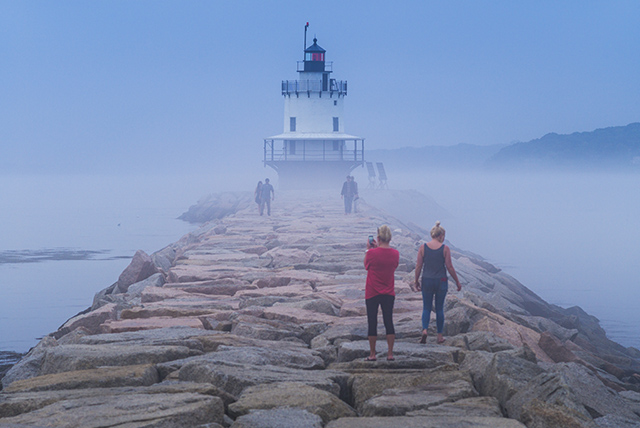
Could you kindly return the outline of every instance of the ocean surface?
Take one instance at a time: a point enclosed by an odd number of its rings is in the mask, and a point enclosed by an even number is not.
[[[164,176],[105,176],[69,175],[33,176],[0,176],[0,346],[0,350],[24,352],[36,344],[39,338],[55,330],[68,319],[91,305],[95,293],[115,282],[136,251],[141,249],[150,254],[177,240],[196,227],[176,218],[201,197],[216,190],[212,177]]]
[[[389,188],[418,190],[430,196],[452,214],[447,218],[439,218],[447,231],[447,239],[459,248],[477,253],[517,279],[547,301],[565,307],[577,305],[599,318],[609,337],[626,346],[640,347],[640,338],[635,329],[640,322],[637,304],[640,299],[640,175],[597,174],[509,175],[426,171],[420,174],[389,174]],[[25,352],[43,336],[55,330],[72,316],[90,306],[95,293],[115,282],[138,248],[150,254],[177,240],[196,227],[175,219],[205,194],[221,190],[252,190],[253,182],[235,182],[235,189],[208,176],[69,176],[0,176],[0,351]],[[406,207],[406,218],[429,229],[435,219]],[[356,177],[363,187],[367,178],[357,169]]]

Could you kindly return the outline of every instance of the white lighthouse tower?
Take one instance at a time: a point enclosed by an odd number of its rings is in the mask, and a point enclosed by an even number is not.
[[[264,139],[264,164],[278,171],[281,188],[334,187],[343,182],[345,177],[355,168],[364,165],[364,139],[344,133],[343,107],[344,99],[347,94],[347,82],[331,78],[332,62],[325,62],[325,50],[319,46],[315,37],[312,45],[304,49],[304,60],[297,63],[298,80],[282,80],[282,94],[284,98],[284,133]],[[305,47],[306,37],[307,23],[305,27]]]

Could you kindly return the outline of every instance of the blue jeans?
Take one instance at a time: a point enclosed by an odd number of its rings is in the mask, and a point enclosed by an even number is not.
[[[422,326],[423,330],[427,330],[429,325],[431,312],[434,298],[435,296],[435,305],[436,319],[437,333],[442,335],[444,324],[444,303],[446,295],[448,291],[448,281],[437,278],[422,278],[423,313],[422,314]]]

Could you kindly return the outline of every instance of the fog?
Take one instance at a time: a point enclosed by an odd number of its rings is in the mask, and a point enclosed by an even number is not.
[[[350,83],[345,106],[345,132],[366,138],[367,149],[388,149],[408,146],[469,144],[488,145],[532,140],[550,132],[568,133],[635,122],[640,114],[638,71],[640,55],[629,55],[640,47],[639,2],[629,1],[585,4],[578,2],[495,1],[490,3],[446,2],[409,2],[391,7],[361,0],[313,2],[283,1],[278,8],[267,2],[225,1],[113,1],[96,4],[76,0],[20,2],[0,1],[0,27],[6,36],[2,38],[0,156],[0,171],[118,173],[173,171],[176,165],[189,169],[244,164],[261,155],[263,138],[283,132],[282,80],[297,78],[296,61],[303,59],[303,24],[310,22],[309,39],[316,35],[333,66],[333,77]]]
[[[494,173],[475,170],[466,172],[430,168],[427,163],[423,171],[388,171],[389,187],[415,189],[431,197],[452,215],[448,218],[439,218],[447,231],[447,239],[455,246],[480,255],[520,281],[547,301],[566,307],[577,305],[598,317],[610,336],[628,346],[640,346],[635,327],[640,321],[637,304],[640,298],[640,254],[637,249],[640,239],[640,174],[619,174],[608,172]],[[409,207],[394,207],[393,212],[404,212],[404,218],[429,230],[436,219],[428,213],[419,213]],[[361,183],[367,183],[365,175],[356,175]]]
[[[419,212],[410,204],[385,207],[394,215],[429,229],[435,220],[441,220],[451,244],[463,250],[474,252],[513,276],[546,300],[564,307],[577,305],[598,317],[610,337],[627,346],[640,347],[635,327],[640,321],[636,306],[640,298],[640,257],[636,247],[640,237],[640,174],[577,172],[555,174],[464,172],[452,170],[397,171],[392,168],[387,171],[390,190],[414,189],[429,197],[442,208],[431,212]],[[35,339],[54,330],[71,316],[89,306],[95,292],[113,283],[138,248],[151,253],[175,241],[195,227],[175,219],[201,197],[209,193],[226,190],[253,190],[256,181],[269,175],[276,183],[276,197],[279,191],[276,174],[265,168],[245,169],[235,166],[224,171],[214,170],[209,173],[113,176],[107,175],[36,175],[0,176],[0,188],[4,201],[0,209],[1,257],[20,251],[24,259],[47,250],[59,258],[35,263],[0,262],[0,279],[3,295],[0,305],[0,349],[25,351],[35,344]],[[364,170],[358,167],[353,173],[363,190],[368,185]],[[69,250],[96,252],[79,261],[67,255]],[[339,198],[340,188],[335,188],[335,198]]]
[[[167,172],[154,175],[102,175],[96,174],[0,175],[0,194],[3,202],[0,206],[0,281],[0,350],[26,351],[36,344],[36,339],[54,331],[68,319],[91,305],[95,293],[113,283],[128,264],[136,250],[141,249],[150,254],[177,240],[195,227],[176,218],[200,198],[211,192],[242,189],[243,171],[230,168],[219,175],[215,172],[196,174]],[[253,178],[246,178],[246,183],[253,183]]]
[[[25,350],[91,301],[94,292],[112,283],[138,248],[151,253],[185,234],[192,227],[174,219],[205,194],[222,190],[251,190],[268,176],[280,192],[277,173],[262,165],[263,138],[282,132],[283,108],[280,81],[296,78],[296,61],[303,59],[303,23],[310,21],[310,33],[326,51],[336,79],[349,81],[349,94],[345,103],[345,132],[366,138],[366,151],[468,143],[493,150],[515,141],[528,141],[550,132],[567,133],[636,122],[640,114],[638,69],[640,38],[640,4],[636,1],[590,4],[495,1],[490,3],[410,2],[390,7],[360,0],[308,3],[285,1],[280,4],[234,1],[115,1],[96,3],[68,0],[56,2],[0,2],[0,26],[3,30],[0,109],[0,288],[0,349]],[[429,196],[452,215],[441,219],[454,246],[481,254],[551,302],[567,306],[577,304],[601,318],[610,333],[625,344],[639,345],[630,328],[639,320],[630,306],[637,298],[638,190],[638,176],[597,173],[504,175],[432,169],[427,159],[422,171],[387,170],[391,189],[415,189]],[[393,206],[393,210],[428,229],[434,219],[427,214]],[[363,168],[353,172],[363,188],[368,181]],[[9,263],[18,255],[32,263]]]

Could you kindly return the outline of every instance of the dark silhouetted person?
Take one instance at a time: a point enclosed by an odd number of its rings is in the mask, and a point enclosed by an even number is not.
[[[260,215],[262,216],[264,212],[264,207],[266,203],[267,209],[267,215],[270,216],[271,214],[271,202],[275,197],[274,187],[270,183],[270,181],[267,177],[264,184],[262,185],[260,209]]]
[[[358,185],[353,176],[349,176],[351,177],[351,182],[354,195],[353,200],[353,212],[356,213],[358,212],[358,208],[357,210],[359,197],[358,190]]]
[[[350,175],[348,175],[343,185],[341,193],[341,197],[344,201],[345,210],[345,214],[350,214],[352,211],[352,206],[354,198],[357,194],[357,186]]]
[[[256,203],[258,205],[258,209],[260,212],[260,208],[262,196],[262,189],[263,185],[262,181],[259,181],[254,192],[254,199]]]

